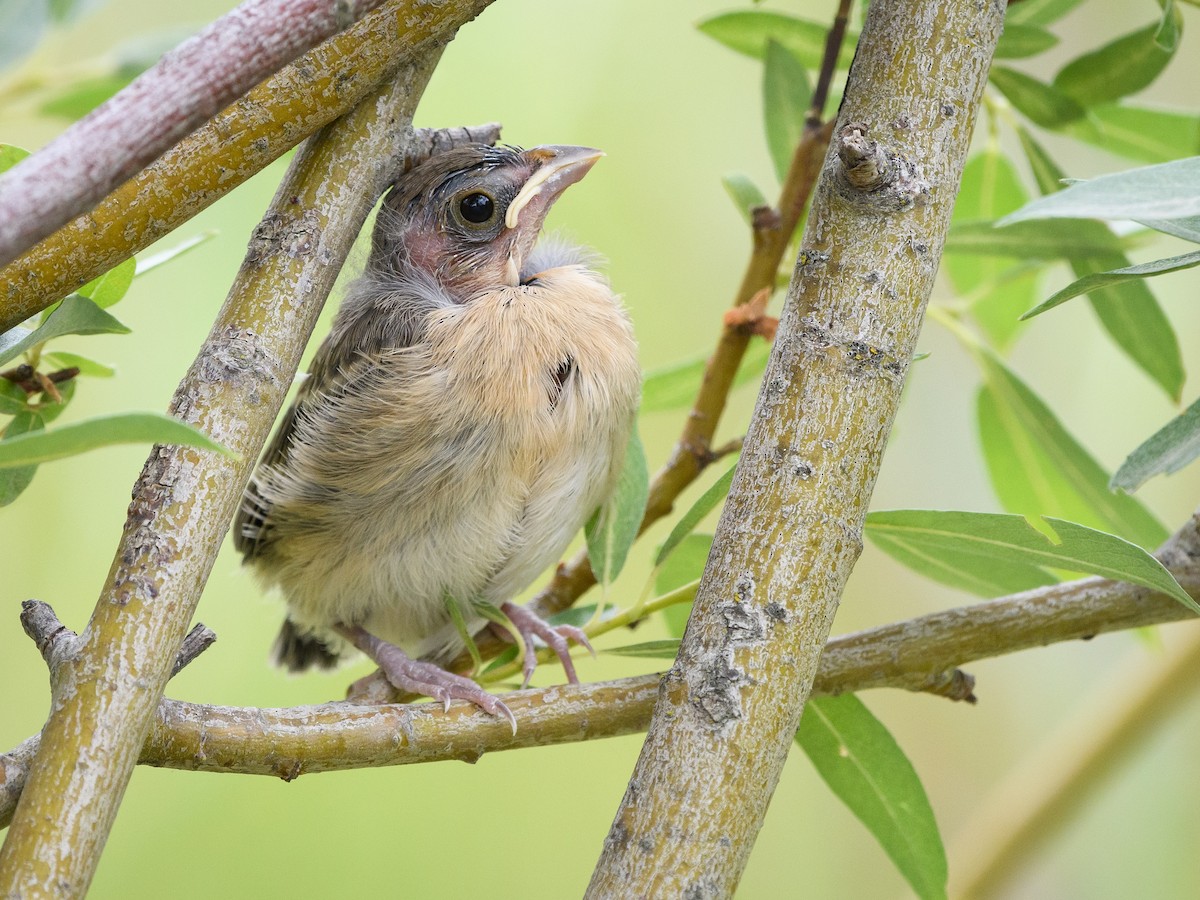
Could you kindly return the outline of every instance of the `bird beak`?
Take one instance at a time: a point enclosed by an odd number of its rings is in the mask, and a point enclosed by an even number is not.
[[[535,235],[550,208],[566,188],[582,179],[598,159],[606,154],[596,149],[576,146],[546,145],[523,151],[523,155],[537,166],[508,207],[505,216],[505,224],[508,229],[516,229],[523,213],[527,208],[525,225],[535,226],[532,230]]]

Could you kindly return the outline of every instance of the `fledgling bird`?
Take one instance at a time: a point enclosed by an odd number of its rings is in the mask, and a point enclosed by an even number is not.
[[[552,240],[535,247],[545,216],[562,191],[583,177],[602,153],[584,147],[546,146],[523,150],[475,145],[437,155],[400,178],[380,208],[365,273],[352,284],[299,392],[258,465],[234,524],[234,543],[267,584],[281,587],[289,611],[274,649],[276,661],[292,670],[332,666],[351,644],[373,659],[395,687],[443,701],[463,699],[513,720],[507,707],[472,681],[414,657],[454,652],[463,646],[446,604],[456,603],[470,622],[472,600],[501,606],[526,643],[526,684],[532,671],[534,635],[554,648],[572,682],[578,682],[567,652],[567,638],[586,644],[582,630],[549,624],[511,599],[554,561],[615,486],[638,404],[641,377],[630,322],[606,281],[591,268],[588,251]]]

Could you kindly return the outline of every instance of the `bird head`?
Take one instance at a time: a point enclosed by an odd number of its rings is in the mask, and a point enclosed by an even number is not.
[[[463,302],[479,292],[501,285],[518,286],[523,265],[535,243],[549,209],[567,187],[583,178],[602,152],[586,147],[552,145],[523,149],[474,145],[439,154],[399,179],[385,201],[375,231],[372,261],[397,273],[416,270],[432,278],[455,299]]]

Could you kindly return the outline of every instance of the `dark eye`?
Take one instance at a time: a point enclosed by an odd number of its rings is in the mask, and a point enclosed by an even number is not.
[[[482,224],[491,219],[495,211],[495,205],[493,199],[485,193],[475,192],[462,198],[459,204],[459,210],[462,217],[465,221],[474,224]]]

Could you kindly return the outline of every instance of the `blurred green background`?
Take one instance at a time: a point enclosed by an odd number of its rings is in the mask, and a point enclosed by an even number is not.
[[[707,353],[739,280],[749,244],[746,228],[719,183],[722,174],[743,170],[773,194],[760,114],[760,66],[698,34],[695,21],[733,6],[725,2],[544,4],[535,0],[499,0],[451,44],[418,112],[418,125],[449,125],[501,120],[510,143],[587,143],[609,156],[557,206],[549,224],[600,250],[635,319],[644,367],[650,369]],[[489,756],[472,766],[453,763],[274,780],[138,769],[93,886],[94,898],[362,896],[564,898],[582,893],[641,743],[631,738]],[[980,702],[976,708],[898,692],[870,692],[862,698],[891,729],[921,774],[956,866],[955,834],[1011,770],[1052,735],[1122,665],[1153,665],[1160,651],[1126,633],[975,664]],[[41,727],[48,701],[44,666],[16,620],[21,599],[48,600],[69,627],[83,628],[109,565],[145,447],[110,448],[42,468],[27,494],[0,512],[0,684],[0,747],[7,748]],[[1192,897],[1200,895],[1200,773],[1192,762],[1200,734],[1195,697],[1088,803],[1064,835],[1046,844],[1010,889],[1013,897]],[[134,334],[65,340],[58,346],[119,365],[116,379],[86,381],[63,422],[102,412],[165,408],[234,276],[250,233],[284,169],[281,161],[179,230],[164,246],[211,228],[220,237],[139,280],[115,312]],[[977,377],[972,363],[940,328],[931,324],[921,342],[931,357],[915,367],[875,495],[873,508],[922,507],[997,510],[978,452],[973,405]],[[1109,468],[1177,411],[1106,341],[1081,301],[1034,322],[1015,350],[1012,366],[1041,392],[1075,435]],[[893,897],[909,890],[874,842],[795,752],[787,766],[741,886],[740,897]],[[198,616],[219,634],[219,643],[170,684],[173,697],[217,704],[279,706],[332,700],[369,668],[364,662],[332,674],[286,677],[266,663],[283,606],[261,592],[228,546],[213,571]],[[230,3],[201,0],[179,5],[113,0],[49,35],[4,85],[29,76],[67,75],[137,38],[193,30],[228,10]],[[867,544],[833,629],[841,633],[974,601],[903,571]],[[1048,75],[1066,58],[1149,20],[1156,4],[1093,0],[1053,27],[1065,43],[1027,69]],[[0,141],[35,149],[65,127],[14,93],[0,100]],[[1180,335],[1189,372],[1200,368],[1194,274],[1153,283]],[[1172,529],[1190,515],[1200,494],[1200,470],[1151,482],[1140,494]],[[1200,55],[1183,51],[1145,98],[1186,108],[1200,73]],[[1133,165],[1049,136],[1045,140],[1074,177]],[[662,464],[680,427],[680,414],[655,413],[640,423],[652,470]],[[585,681],[650,671],[647,663],[602,656],[579,664]],[[650,550],[670,523],[643,540],[616,591],[625,598],[639,591]],[[755,392],[738,391],[722,434],[740,434]],[[834,4],[791,2],[774,7],[825,22]],[[1183,251],[1165,241],[1139,252],[1145,260]],[[684,508],[717,475],[713,472],[683,498]],[[636,641],[660,637],[657,624],[639,630]],[[561,671],[546,666],[538,682],[555,682]],[[1073,733],[1081,747],[1090,737],[1085,723]],[[1160,631],[1169,642],[1186,625]],[[3,0],[2,15],[22,5]]]

